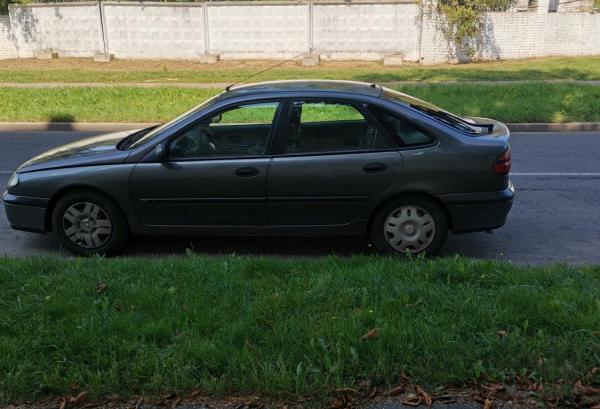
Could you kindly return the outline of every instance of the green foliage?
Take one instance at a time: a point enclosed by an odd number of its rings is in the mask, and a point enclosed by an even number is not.
[[[6,14],[8,11],[8,4],[12,3],[12,1],[10,0],[0,0],[0,14]]]
[[[494,11],[506,11],[515,0],[422,0],[422,9],[427,16],[433,17],[437,24],[438,29],[442,31],[448,43],[450,50],[460,63],[470,60],[474,55],[476,47],[474,43],[481,34],[484,23],[485,12]]]
[[[600,327],[600,267],[558,265],[534,267],[458,258],[432,260],[373,257],[298,259],[229,256],[207,257],[189,252],[187,256],[156,259],[131,259],[0,258],[0,405],[23,399],[72,394],[74,385],[94,398],[116,393],[121,395],[183,393],[196,388],[209,395],[240,393],[270,396],[310,395],[322,399],[337,388],[353,386],[364,379],[385,387],[396,385],[403,370],[417,383],[433,388],[442,385],[468,385],[487,376],[509,384],[518,376],[544,385],[547,391],[556,382],[570,386],[599,364],[600,344],[595,333]],[[359,337],[377,327],[379,335],[364,341]],[[105,289],[97,291],[99,282],[108,284]]]

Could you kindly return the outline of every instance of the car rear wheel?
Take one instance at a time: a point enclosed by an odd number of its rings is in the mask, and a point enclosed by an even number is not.
[[[417,196],[407,196],[384,205],[375,215],[371,227],[371,240],[378,251],[385,254],[409,254],[414,255],[424,253],[431,255],[436,254],[445,241],[448,231],[448,222],[444,211],[438,204],[429,199]]]
[[[99,255],[113,255],[119,253],[124,246],[127,235],[127,226],[126,221],[119,207],[110,199],[99,193],[88,191],[70,193],[60,198],[54,207],[52,218],[53,230],[58,236],[62,244],[70,251],[75,254],[84,256]]]

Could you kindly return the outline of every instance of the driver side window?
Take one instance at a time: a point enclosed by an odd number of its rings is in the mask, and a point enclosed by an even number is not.
[[[278,102],[262,102],[235,106],[203,119],[186,130],[168,143],[168,157],[175,159],[182,159],[227,156],[252,156],[264,154],[279,104]]]

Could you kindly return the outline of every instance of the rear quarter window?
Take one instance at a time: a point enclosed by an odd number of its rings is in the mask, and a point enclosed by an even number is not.
[[[398,140],[405,146],[415,146],[432,144],[434,139],[413,125],[409,120],[382,108],[371,106],[370,109],[390,134]]]

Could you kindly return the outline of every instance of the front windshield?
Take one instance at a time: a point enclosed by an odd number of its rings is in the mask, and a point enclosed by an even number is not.
[[[484,128],[477,126],[473,120],[461,117],[444,110],[430,103],[400,92],[384,87],[382,96],[385,100],[407,106],[420,111],[456,129],[475,135],[480,135],[484,132]]]
[[[165,129],[175,124],[183,119],[200,111],[212,105],[217,101],[221,94],[218,94],[186,112],[174,119],[159,126],[158,126],[130,145],[130,148],[138,146],[149,141],[159,134]]]

